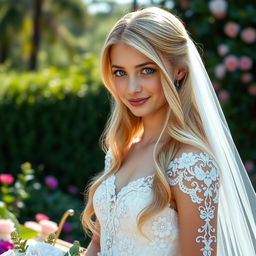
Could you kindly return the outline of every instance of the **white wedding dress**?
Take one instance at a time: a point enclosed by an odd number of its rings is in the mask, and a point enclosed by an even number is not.
[[[154,175],[139,178],[131,182],[122,188],[118,194],[116,194],[115,175],[110,175],[96,190],[93,199],[93,203],[96,215],[101,227],[100,232],[100,241],[101,251],[96,255],[104,256],[179,256],[179,240],[178,215],[177,211],[168,205],[159,213],[145,223],[142,229],[148,238],[144,237],[139,231],[137,227],[136,219],[141,210],[149,204],[152,198],[152,184]],[[212,230],[209,217],[208,219],[203,216],[207,207],[215,208],[212,204],[217,203],[218,197],[218,191],[217,187],[218,173],[212,161],[207,154],[203,153],[183,153],[180,158],[175,158],[168,166],[166,176],[171,185],[179,184],[180,189],[185,193],[189,195],[194,203],[199,203],[200,211],[200,218],[204,219],[199,236],[197,238],[206,246],[201,249],[204,253],[209,252],[207,255],[211,255],[210,249],[210,241],[215,237],[211,235]],[[111,159],[111,155],[107,152],[105,160],[105,171],[108,171]],[[193,182],[193,187],[185,187],[183,181],[184,177]],[[199,191],[210,192],[204,199],[199,196]],[[200,190],[199,185],[203,180],[204,190]],[[202,170],[206,167],[211,167],[206,171]],[[215,198],[212,197],[215,193]],[[194,163],[201,163],[196,165]],[[202,182],[200,186],[202,189]]]

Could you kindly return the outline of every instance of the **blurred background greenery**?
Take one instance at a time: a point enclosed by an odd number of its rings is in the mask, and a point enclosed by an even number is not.
[[[57,1],[43,0],[0,0],[0,173],[8,173],[17,178],[21,164],[27,161],[31,163],[35,171],[33,180],[29,180],[27,188],[18,188],[26,196],[15,198],[14,190],[1,186],[0,198],[13,208],[21,221],[32,219],[36,213],[42,212],[57,222],[66,209],[72,207],[77,211],[76,216],[71,219],[69,229],[62,233],[62,238],[69,241],[79,239],[84,246],[89,241],[84,239],[82,229],[79,223],[79,216],[84,206],[83,199],[83,192],[88,181],[95,173],[103,169],[104,157],[99,145],[99,138],[109,113],[108,96],[101,82],[99,74],[99,59],[101,48],[107,33],[114,24],[123,14],[135,9],[147,6],[158,6],[166,8],[182,18],[193,39],[199,43],[201,53],[228,122],[236,144],[251,180],[256,189],[256,150],[255,146],[256,118],[256,6],[252,1],[200,0],[104,0],[61,0]],[[47,177],[55,180],[54,187],[47,181]]]

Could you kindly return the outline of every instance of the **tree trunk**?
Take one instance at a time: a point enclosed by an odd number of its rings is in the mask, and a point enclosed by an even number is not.
[[[33,28],[32,45],[32,49],[30,57],[29,70],[36,70],[37,68],[37,60],[40,43],[41,33],[41,23],[40,25],[42,10],[42,4],[43,0],[33,0],[34,4],[34,9]]]
[[[4,63],[7,58],[8,54],[8,46],[5,41],[4,39],[1,43],[0,41],[0,63]]]
[[[133,0],[132,5],[132,11],[134,11],[138,9],[138,7],[137,0]]]

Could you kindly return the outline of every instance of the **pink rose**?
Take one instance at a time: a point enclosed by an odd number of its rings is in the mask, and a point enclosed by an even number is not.
[[[249,73],[244,73],[243,75],[242,73],[241,80],[242,82],[247,83],[251,81],[252,79],[252,75]]]
[[[13,222],[9,219],[0,219],[0,233],[3,234],[9,234],[15,230],[15,226]]]
[[[227,45],[223,44],[222,44],[218,46],[217,50],[219,55],[222,56],[226,55],[228,53],[229,49],[229,47]]]
[[[38,213],[35,215],[35,219],[39,222],[42,220],[49,220],[49,217],[46,215],[42,213]]]
[[[253,96],[256,96],[256,83],[252,84],[248,89],[248,93]]]
[[[256,30],[254,28],[250,27],[247,27],[249,28],[245,28],[243,31],[242,29],[241,36],[242,40],[247,43],[254,43],[256,40]]]
[[[227,8],[227,2],[223,0],[213,0],[209,2],[209,8],[212,13],[215,17],[220,19],[225,17]]]
[[[216,78],[221,79],[225,76],[226,72],[226,68],[224,64],[220,64],[216,66],[214,70]]]
[[[253,161],[251,160],[247,160],[247,162],[246,160],[244,164],[247,171],[247,172],[251,172],[254,168],[255,166]]]
[[[224,60],[224,64],[225,64],[227,70],[232,72],[236,70],[237,69],[239,65],[239,61],[237,57],[233,55],[231,55],[227,56]]]
[[[224,103],[225,102],[229,99],[229,95],[228,91],[224,90],[220,90],[218,94],[219,100]]]
[[[226,35],[232,38],[236,37],[239,31],[240,27],[237,23],[233,22],[229,22],[225,25],[224,29],[224,33],[225,31]]]
[[[239,61],[239,65],[241,70],[249,70],[252,66],[253,64],[252,59],[247,56],[242,56]]]
[[[36,222],[32,221],[28,221],[24,223],[24,226],[33,230],[39,233],[43,230],[42,229],[41,225]]]
[[[41,220],[39,223],[42,229],[42,233],[46,235],[48,235],[48,234],[56,232],[58,230],[58,226],[55,222],[48,220]]]
[[[10,174],[0,174],[0,182],[4,183],[9,184],[13,183],[14,179],[14,177]]]

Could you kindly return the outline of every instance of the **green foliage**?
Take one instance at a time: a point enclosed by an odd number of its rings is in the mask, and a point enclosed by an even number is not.
[[[22,253],[26,252],[27,248],[28,248],[27,241],[28,240],[22,240],[22,237],[15,231],[11,233],[11,238],[15,246],[15,249],[19,250],[17,251]]]
[[[29,228],[25,227],[25,226],[20,224],[19,227],[19,228],[18,232],[21,237],[26,240],[36,237],[38,234],[39,233]]]
[[[0,138],[0,170],[7,170],[14,174],[18,172],[19,164],[25,160],[30,162],[37,170],[36,176],[41,178],[46,176],[45,169],[48,174],[52,174],[58,177],[62,177],[60,185],[64,188],[72,183],[83,189],[87,181],[95,172],[101,170],[103,166],[103,161],[97,161],[104,158],[98,144],[99,137],[103,129],[109,109],[105,90],[100,83],[96,60],[93,56],[89,55],[85,58],[78,59],[76,65],[71,65],[68,69],[58,70],[53,67],[34,73],[0,73],[0,81],[1,85],[0,92],[0,127],[2,136]]]
[[[55,233],[50,233],[47,238],[46,243],[50,243],[48,244],[53,245],[54,243],[54,241],[56,237]]]
[[[65,193],[59,188],[50,188],[40,182],[35,178],[23,188],[27,196],[25,197],[16,196],[20,199],[10,202],[0,201],[0,218],[11,219],[15,225],[15,228],[19,235],[24,239],[29,239],[38,235],[38,233],[20,224],[19,223],[16,217],[19,217],[19,221],[22,223],[34,220],[36,214],[41,213],[48,215],[53,221],[58,222],[68,207],[73,209],[75,213],[73,217],[68,220],[70,226],[69,230],[62,229],[61,237],[65,240],[74,241],[74,239],[79,240],[84,244],[84,240],[83,232],[80,221],[80,216],[83,209],[83,199],[81,195],[76,197],[69,194]],[[22,164],[22,174],[26,170],[31,174],[31,167],[29,163]],[[10,192],[20,181],[18,179],[11,184],[9,184],[9,188]],[[1,197],[2,201],[7,197]],[[15,215],[9,210],[12,209]],[[16,198],[14,194],[11,197]],[[72,231],[72,235],[68,233]],[[16,176],[21,176],[21,173]]]
[[[21,165],[21,173],[18,174],[18,177],[14,184],[10,183],[2,182],[0,190],[0,197],[4,204],[4,208],[8,209],[11,212],[5,212],[11,216],[6,216],[6,218],[8,217],[12,219],[12,214],[16,215],[17,217],[19,214],[19,206],[18,206],[21,202],[29,197],[28,190],[28,186],[30,181],[33,180],[34,176],[34,172],[31,168],[31,164],[27,162]],[[12,175],[8,174],[7,175],[9,176],[13,179]]]
[[[82,192],[90,177],[103,168],[103,155],[98,144],[99,137],[102,132],[109,110],[106,92],[99,79],[99,71],[95,57],[90,55],[76,59],[76,64],[66,69],[59,70],[53,67],[38,72],[8,73],[0,72],[0,81],[1,85],[0,92],[0,126],[1,130],[0,145],[0,171],[12,173],[17,179],[15,183],[19,184],[17,191],[23,191],[18,203],[11,200],[7,206],[14,211],[21,223],[34,219],[35,214],[43,213],[49,216],[53,221],[58,222],[67,208],[75,209],[75,215],[68,221],[72,226],[72,238],[68,232],[62,231],[61,238],[69,241],[73,239],[84,241],[83,231],[80,222],[80,216],[84,207],[83,196],[79,194],[73,196],[67,193],[67,185],[74,185]],[[60,188],[52,189],[40,183],[44,177],[51,174],[58,178]],[[28,167],[28,163],[22,165],[24,173],[19,175],[20,164],[25,160],[29,161],[35,168],[35,173]],[[14,198],[14,194],[8,190],[8,194]],[[13,190],[15,186],[8,187]],[[28,186],[24,187],[26,181]]]
[[[20,225],[16,217],[13,213],[8,210],[6,204],[2,201],[0,201],[0,218],[3,219],[9,219],[14,223],[16,231],[19,232],[20,232]]]
[[[76,256],[80,256],[80,252],[81,253],[84,251],[80,249],[80,243],[77,241],[75,241],[73,245],[69,250],[69,251],[64,254],[64,256],[70,256],[68,255]]]
[[[27,70],[31,63],[34,56],[39,54],[39,66],[49,65],[54,64],[67,66],[74,55],[83,53],[86,50],[78,44],[78,37],[84,32],[86,22],[88,15],[85,2],[82,0],[70,0],[54,1],[46,0],[42,1],[26,0],[19,0],[18,3],[14,0],[0,0],[0,29],[1,33],[0,48],[0,63],[4,63],[8,62],[10,67],[22,70]],[[54,54],[57,49],[59,56]],[[38,48],[39,52],[33,51]],[[37,40],[40,47],[37,47]]]
[[[19,220],[22,223],[26,221],[33,220],[37,213],[43,213],[49,216],[52,221],[59,222],[61,218],[64,213],[69,208],[73,209],[75,213],[74,216],[70,217],[68,220],[72,227],[71,235],[73,240],[79,240],[84,244],[85,239],[83,234],[83,230],[81,225],[80,218],[82,211],[84,207],[83,198],[81,195],[77,196],[76,197],[63,192],[60,188],[53,190],[49,188],[44,185],[40,185],[37,181],[32,188],[31,186],[30,197],[28,200],[24,201],[25,207],[22,208]],[[60,234],[62,239],[67,240],[67,238],[70,234],[64,231]]]

